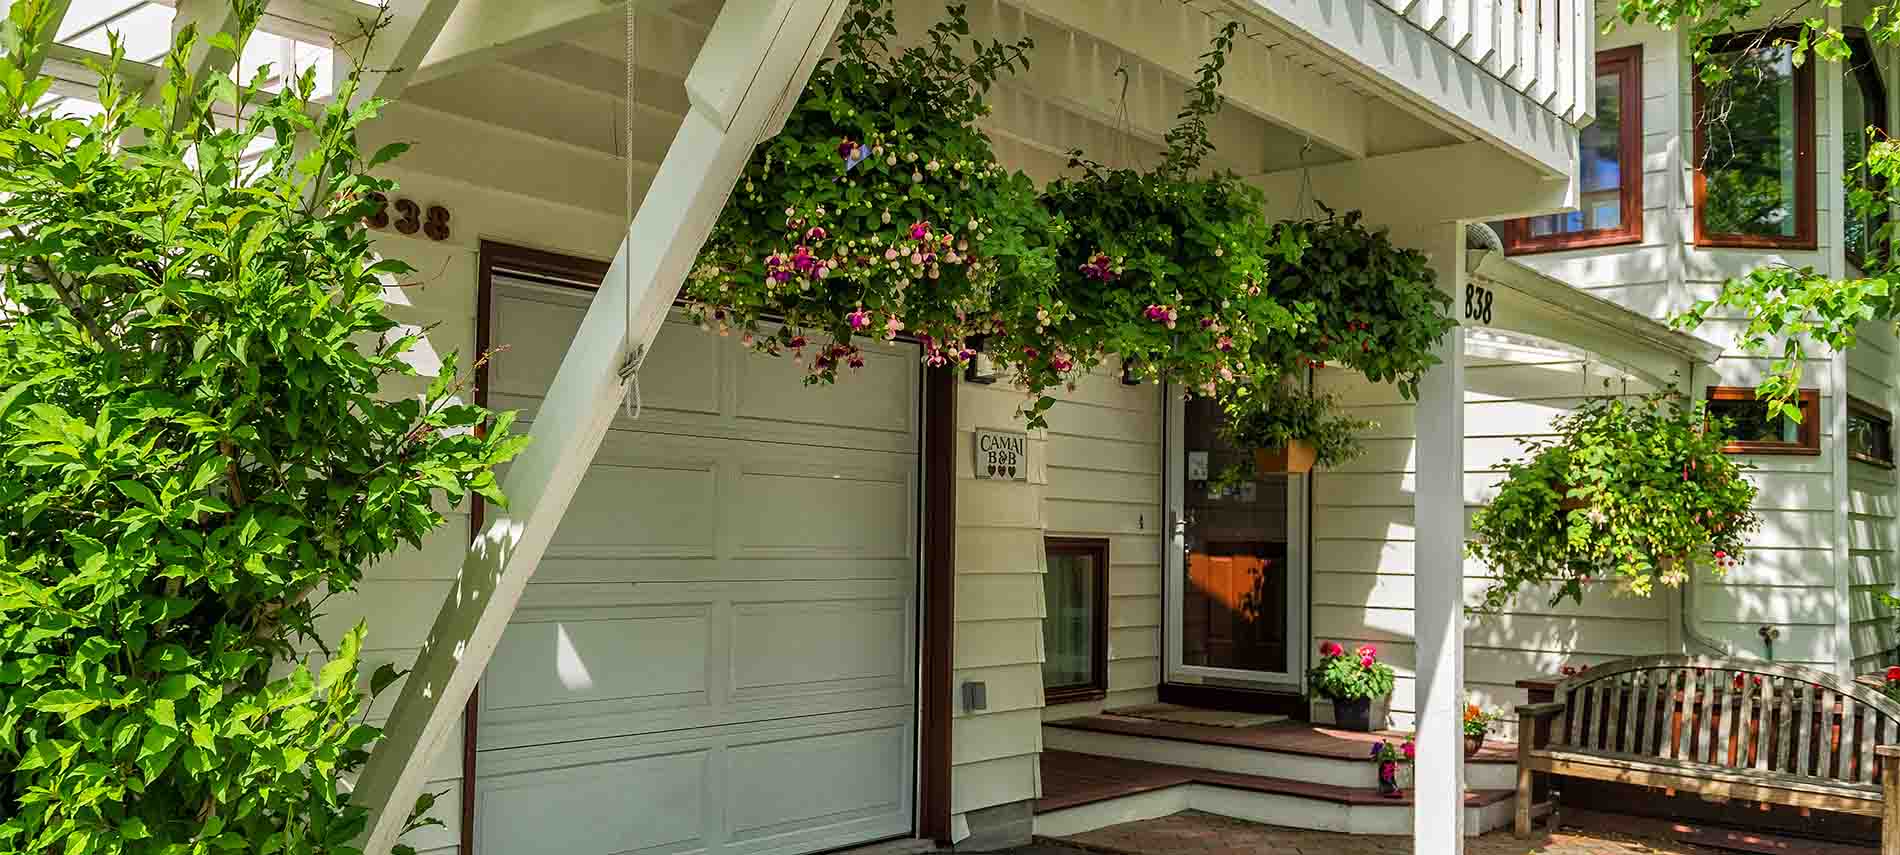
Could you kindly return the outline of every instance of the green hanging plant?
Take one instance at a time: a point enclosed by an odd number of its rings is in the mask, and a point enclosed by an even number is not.
[[[1336,397],[1311,391],[1291,382],[1272,382],[1256,387],[1237,387],[1222,391],[1219,397],[1223,420],[1218,430],[1224,440],[1235,447],[1245,449],[1284,449],[1297,443],[1304,444],[1312,453],[1314,466],[1332,467],[1353,459],[1365,452],[1358,435],[1377,426],[1374,422],[1341,415]],[[1238,480],[1252,477],[1257,472],[1243,471],[1236,474]]]
[[[1439,287],[1425,254],[1393,245],[1385,231],[1367,229],[1358,210],[1339,215],[1322,205],[1323,217],[1276,223],[1275,241],[1302,245],[1305,250],[1293,256],[1269,256],[1267,295],[1283,303],[1311,307],[1312,321],[1280,340],[1279,363],[1294,367],[1344,366],[1357,371],[1373,382],[1394,382],[1406,398],[1415,398],[1421,374],[1440,362],[1433,349],[1457,323],[1450,313],[1452,298]]]
[[[1200,174],[1206,157],[1213,150],[1207,123],[1223,106],[1217,87],[1239,27],[1231,22],[1217,33],[1176,127],[1168,134],[1165,160],[1153,170],[1111,169],[1073,152],[1071,164],[1079,173],[1053,182],[1043,193],[1044,206],[1068,225],[1067,239],[1059,245],[1057,287],[1041,302],[1026,301],[1011,327],[1030,327],[1047,342],[996,354],[1022,384],[1038,389],[1069,381],[1074,372],[1114,355],[1135,366],[1140,375],[1212,394],[1219,385],[1263,383],[1279,373],[1277,339],[1295,331],[1306,310],[1275,299],[1270,292],[1273,265],[1298,260],[1303,247],[1298,233],[1276,233],[1265,218],[1262,192],[1231,173]],[[1054,402],[1045,397],[1031,406],[1033,422]]]
[[[989,140],[975,125],[989,111],[983,96],[1000,75],[1025,69],[1033,41],[965,45],[969,30],[964,3],[949,4],[943,19],[928,29],[922,44],[896,53],[887,46],[897,33],[893,6],[886,0],[857,0],[837,39],[837,58],[822,60],[780,134],[755,150],[684,288],[693,320],[724,335],[736,332],[756,352],[790,356],[807,366],[806,383],[833,382],[841,367],[862,367],[860,342],[916,335],[932,365],[955,364],[974,357],[973,337],[996,333],[999,313],[1052,288],[1061,225],[1039,206],[1030,179],[998,165]]]
[[[1500,609],[1526,584],[1556,584],[1552,605],[1567,597],[1581,603],[1585,584],[1593,579],[1614,580],[1635,595],[1650,596],[1657,584],[1680,585],[1698,565],[1720,575],[1743,561],[1748,536],[1760,528],[1760,519],[1751,509],[1758,489],[1743,476],[1749,467],[1725,454],[1727,423],[1710,419],[1702,405],[1686,406],[1677,394],[1668,391],[1634,398],[1595,398],[1553,423],[1554,438],[1520,440],[1529,456],[1508,462],[1508,474],[1493,500],[1474,515],[1468,553],[1489,565],[1495,575],[1484,605]]]

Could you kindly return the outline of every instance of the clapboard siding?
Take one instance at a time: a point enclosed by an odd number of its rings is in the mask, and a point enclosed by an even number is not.
[[[1350,403],[1353,414],[1381,422],[1368,455],[1341,468],[1313,475],[1313,639],[1374,644],[1401,675],[1391,707],[1399,724],[1408,724],[1416,707],[1412,696],[1415,628],[1412,526],[1416,468],[1412,432],[1414,407],[1389,386],[1371,384],[1344,371],[1321,371],[1319,385]],[[1609,584],[1591,586],[1582,603],[1552,604],[1548,587],[1527,588],[1500,613],[1471,616],[1466,629],[1467,687],[1482,704],[1509,705],[1524,700],[1515,680],[1616,657],[1665,651],[1672,617],[1665,598],[1643,600],[1620,594]],[[1494,495],[1504,461],[1523,455],[1517,439],[1551,435],[1551,420],[1574,409],[1592,395],[1643,392],[1648,387],[1580,354],[1533,346],[1503,348],[1487,342],[1483,356],[1469,355],[1466,373],[1466,473],[1463,497],[1468,517]],[[1479,561],[1465,561],[1466,603],[1481,605],[1491,571]]]
[[[1107,700],[1052,706],[1043,711],[1048,721],[1094,713],[1102,708],[1152,702],[1161,671],[1161,627],[1162,433],[1165,401],[1159,385],[1122,385],[1117,365],[1113,363],[1096,369],[1064,396],[1051,415],[1048,437],[1048,488],[1044,498],[1046,535],[1106,539],[1109,546],[1110,633]]]
[[[1848,593],[1849,635],[1855,673],[1870,673],[1895,662],[1895,615],[1881,598],[1900,584],[1900,562],[1896,562],[1896,505],[1900,503],[1900,484],[1895,471],[1849,458],[1845,464],[1848,468],[1849,558],[1845,582]],[[1882,324],[1866,324],[1860,331],[1858,345],[1847,353],[1848,394],[1892,413],[1896,398],[1895,340],[1890,328]]]

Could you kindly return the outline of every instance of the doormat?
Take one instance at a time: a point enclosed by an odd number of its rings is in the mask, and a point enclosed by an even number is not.
[[[1197,708],[1174,704],[1158,703],[1106,710],[1104,714],[1174,723],[1235,728],[1255,727],[1287,721],[1286,715],[1224,711]]]

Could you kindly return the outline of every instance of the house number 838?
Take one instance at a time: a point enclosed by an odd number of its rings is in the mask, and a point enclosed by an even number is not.
[[[1493,291],[1479,286],[1468,284],[1465,290],[1464,317],[1468,320],[1473,320],[1483,324],[1491,324],[1493,319]]]

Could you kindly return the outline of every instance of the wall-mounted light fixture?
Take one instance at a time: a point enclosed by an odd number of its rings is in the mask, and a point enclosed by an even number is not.
[[[967,362],[965,372],[965,381],[984,385],[996,383],[998,373],[994,363],[985,350],[987,336],[978,335],[969,337],[967,345],[976,354]]]
[[[1124,358],[1122,364],[1121,380],[1122,384],[1130,386],[1141,385],[1142,379],[1138,372],[1139,362],[1131,358]]]

